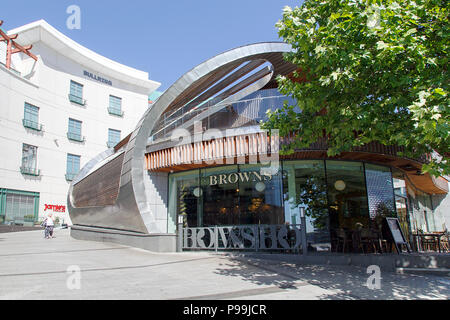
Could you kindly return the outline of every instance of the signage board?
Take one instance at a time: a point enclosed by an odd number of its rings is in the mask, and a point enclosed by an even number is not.
[[[108,85],[112,86],[112,81],[99,76],[91,73],[92,72],[85,71],[83,72],[84,76],[88,77],[92,79]]]
[[[45,208],[44,211],[45,211],[62,212],[63,214],[66,210],[66,206],[60,205],[55,205],[45,204]]]
[[[395,244],[397,252],[400,253],[401,251],[401,246],[404,245],[406,246],[408,252],[410,252],[409,244],[408,243],[401,229],[400,223],[398,219],[394,218],[387,217],[386,216],[384,226],[385,234],[387,233],[389,239]]]
[[[194,228],[183,228],[183,249],[204,249],[227,250],[298,250],[302,243],[301,230],[300,226],[274,225],[244,225],[240,226],[222,226]]]

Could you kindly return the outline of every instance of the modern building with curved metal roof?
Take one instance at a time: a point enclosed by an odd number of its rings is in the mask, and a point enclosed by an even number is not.
[[[275,131],[270,135],[259,127],[268,110],[282,106],[286,102],[295,105],[295,101],[279,93],[276,78],[280,76],[292,77],[299,68],[283,59],[283,55],[291,51],[291,46],[277,41],[247,45],[233,49],[209,59],[186,73],[158,98],[141,119],[132,133],[117,145],[94,158],[82,169],[71,185],[68,196],[68,207],[73,224],[72,236],[76,238],[118,242],[156,251],[175,251],[177,235],[183,228],[183,249],[245,249],[278,250],[300,246],[300,221],[306,231],[308,248],[318,251],[346,251],[345,231],[361,227],[376,231],[379,217],[398,217],[407,238],[415,230],[426,228],[431,231],[445,227],[444,216],[432,205],[433,195],[449,193],[446,179],[416,174],[425,159],[407,159],[399,156],[400,147],[370,144],[333,158],[328,158],[326,140],[319,141],[309,148],[284,157],[279,157],[279,145],[291,137],[278,138]],[[294,230],[291,240],[289,230]]]

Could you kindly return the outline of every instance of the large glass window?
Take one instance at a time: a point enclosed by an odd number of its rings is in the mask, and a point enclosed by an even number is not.
[[[269,174],[261,170],[263,167],[259,165],[239,165],[237,173],[233,173],[228,176],[228,182],[231,183],[238,179],[235,185],[237,188],[237,198],[238,202],[235,209],[230,211],[233,212],[233,221],[238,222],[232,224],[245,225],[262,224],[275,225],[284,224],[284,218],[282,202],[282,186],[281,171],[275,175]]]
[[[169,195],[168,220],[168,233],[176,233],[177,214],[183,216],[184,220],[185,226],[194,227],[198,226],[202,216],[201,199],[203,197],[203,193],[200,188],[199,179],[199,170],[184,172],[170,175],[169,182]]]
[[[375,220],[381,217],[395,217],[394,194],[392,180],[392,176],[390,168],[371,164],[366,164],[365,169],[369,208],[370,218]]]
[[[350,232],[359,228],[369,228],[369,216],[368,203],[364,173],[364,167],[363,163],[357,162],[331,161],[326,161],[326,166],[327,184],[329,205],[330,231],[332,237],[338,234],[342,234],[348,231]]]
[[[404,174],[399,170],[392,169],[392,171],[394,192],[395,196],[395,207],[396,211],[403,233],[411,245],[413,242],[412,235],[412,231],[411,216],[412,215],[411,206],[408,201],[406,187],[406,182]]]
[[[220,167],[201,170],[201,187],[203,191],[202,204],[203,204],[202,223],[196,226],[227,225],[233,225],[238,223],[240,214],[239,199],[239,194],[240,192],[238,180],[235,175],[238,173],[238,166],[232,166]]]
[[[411,226],[413,231],[428,232],[437,231],[435,225],[434,221],[432,204],[431,200],[431,196],[409,185],[407,188],[408,196],[409,201],[412,207],[412,213]]]
[[[289,161],[284,163],[283,168],[283,188],[285,212],[285,221],[293,225],[300,224],[300,208],[305,208],[307,238],[310,245],[317,250],[330,250],[329,216],[328,218],[327,187],[325,177],[324,161],[318,161]]]
[[[270,175],[260,171],[261,166],[255,165],[232,165],[221,167],[204,169],[170,175],[169,190],[169,232],[173,232],[175,228],[176,214],[186,216],[186,224],[190,227],[221,226],[265,224],[283,224],[284,220],[281,193],[281,173]]]
[[[110,149],[111,148],[115,146],[120,142],[121,138],[121,131],[112,129],[109,129],[108,132],[108,140],[107,145]]]

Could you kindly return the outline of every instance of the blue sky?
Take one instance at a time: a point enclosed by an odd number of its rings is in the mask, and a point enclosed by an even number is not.
[[[151,79],[162,83],[160,90],[165,90],[186,72],[200,63],[221,52],[243,45],[256,42],[279,40],[275,24],[282,16],[282,8],[287,5],[292,7],[301,5],[301,0],[130,0],[126,1],[110,0],[67,0],[15,0],[2,3],[0,19],[5,21],[2,27],[7,30],[41,19],[45,20],[67,36],[90,49],[109,58],[130,66],[148,72]],[[69,30],[66,26],[66,21],[69,16],[65,11],[69,5],[78,5],[81,9],[81,30]]]

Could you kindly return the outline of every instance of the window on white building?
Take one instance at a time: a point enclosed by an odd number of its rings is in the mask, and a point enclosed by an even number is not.
[[[84,138],[82,135],[82,122],[74,119],[69,118],[68,132],[67,135],[68,139],[75,141],[82,142],[84,142]]]
[[[77,104],[84,105],[86,104],[86,102],[83,98],[83,85],[74,81],[71,80],[70,85],[70,89],[69,100]]]
[[[122,100],[121,98],[110,95],[109,98],[109,103],[108,112],[113,115],[121,116],[122,117],[123,116],[122,105]]]
[[[114,147],[120,142],[121,138],[121,131],[112,129],[109,129],[108,132],[108,140],[107,144],[108,148],[112,148]]]
[[[35,130],[40,131],[42,130],[42,125],[39,124],[39,108],[35,106],[28,103],[25,103],[24,110],[24,116],[23,123],[24,127]]]
[[[37,169],[37,147],[35,146],[30,145],[26,144],[23,144],[22,156],[22,160],[21,173],[28,175],[40,176],[40,170]]]
[[[77,155],[69,154],[68,153],[67,158],[67,159],[66,180],[71,181],[72,181],[79,172],[80,170],[80,161],[81,157]]]

